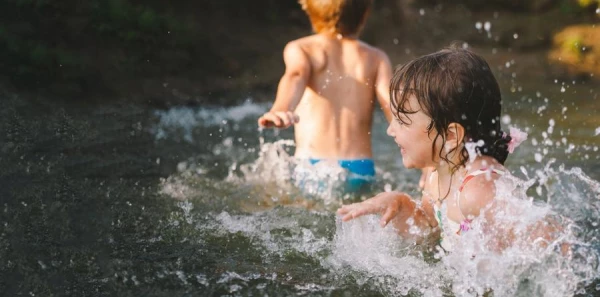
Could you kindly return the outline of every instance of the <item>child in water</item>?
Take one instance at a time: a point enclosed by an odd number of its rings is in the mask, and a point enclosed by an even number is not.
[[[483,209],[493,201],[495,196],[495,181],[505,173],[504,162],[515,146],[526,138],[526,134],[512,128],[510,135],[503,132],[500,127],[501,105],[501,96],[498,84],[487,63],[482,57],[468,50],[456,47],[451,47],[429,55],[422,56],[404,65],[395,72],[390,87],[391,104],[395,119],[388,125],[387,134],[393,138],[400,149],[404,166],[408,168],[435,168],[426,179],[422,200],[418,202],[405,193],[395,192],[385,192],[363,202],[343,206],[338,211],[344,222],[368,214],[381,214],[380,225],[384,226],[391,222],[401,235],[409,236],[410,224],[423,230],[422,234],[436,234],[443,248],[449,250],[462,233],[469,230],[471,221],[482,213]]]
[[[287,128],[294,125],[296,146],[295,157],[307,160],[312,164],[325,160],[332,160],[348,171],[347,190],[352,191],[359,190],[374,180],[375,168],[372,158],[371,135],[375,98],[378,101],[387,119],[391,121],[391,113],[389,109],[389,87],[392,71],[388,56],[382,51],[359,40],[358,36],[364,24],[372,4],[372,0],[344,0],[334,1],[300,0],[303,10],[307,13],[316,34],[289,42],[283,50],[283,54],[286,70],[279,83],[276,98],[272,108],[258,119],[259,126],[269,128]]]

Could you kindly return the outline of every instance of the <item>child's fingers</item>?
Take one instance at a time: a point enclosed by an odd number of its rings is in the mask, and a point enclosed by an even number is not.
[[[358,208],[360,203],[352,203],[354,204],[345,205],[338,209],[337,212],[338,214],[343,216],[342,219],[347,215],[351,213],[356,209]]]
[[[283,127],[287,127],[291,126],[293,122],[289,115],[289,112],[277,112],[276,114],[281,120],[283,124],[282,125]]]
[[[337,210],[337,213],[341,215],[347,214],[351,209],[352,208],[348,205],[345,205],[343,206]]]
[[[269,126],[272,125],[268,123],[272,123],[273,126],[277,127],[281,127],[282,125],[282,121],[279,116],[274,113],[270,112],[264,114],[263,117],[262,117],[266,123],[265,126]]]
[[[299,122],[299,117],[297,115],[290,111],[289,110],[286,114],[291,124],[294,124]]]
[[[259,118],[258,122],[260,126],[267,128],[273,127],[280,128],[286,128],[291,126],[299,121],[299,117],[290,111],[274,111],[268,112],[263,115],[263,116]]]
[[[357,207],[348,212],[347,214],[342,217],[342,221],[347,221],[360,217],[364,215],[375,213],[377,211],[373,211],[373,208],[365,205],[361,205],[361,207]]]
[[[353,219],[357,217],[354,212],[355,211],[352,211],[348,213],[342,217],[342,221],[345,222],[346,222]]]
[[[380,221],[380,225],[383,227],[385,227],[394,216],[395,218],[396,212],[397,214],[397,209],[393,207],[388,207],[385,212]]]
[[[258,120],[258,125],[265,128],[269,128],[273,125],[272,122],[271,122],[263,116],[261,116]]]

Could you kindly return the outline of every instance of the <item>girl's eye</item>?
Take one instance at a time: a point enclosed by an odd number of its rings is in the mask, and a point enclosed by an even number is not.
[[[399,125],[403,126],[407,126],[408,120],[409,119],[403,118],[398,118],[400,117],[396,118],[395,119]]]

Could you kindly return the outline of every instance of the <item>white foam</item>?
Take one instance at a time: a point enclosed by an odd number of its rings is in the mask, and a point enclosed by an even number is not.
[[[268,107],[267,103],[253,103],[248,100],[241,105],[230,107],[202,107],[198,108],[186,107],[175,107],[165,111],[159,110],[154,113],[158,118],[158,123],[150,129],[154,133],[157,140],[168,138],[174,134],[177,135],[181,134],[184,140],[190,142],[194,142],[193,131],[199,127],[208,127],[226,124],[230,121],[236,123],[251,117],[257,118],[266,111]]]
[[[589,220],[597,220],[600,216],[600,185],[575,168],[570,170],[548,166],[532,180],[522,180],[507,174],[497,182],[496,208],[484,211],[480,217],[473,221],[471,231],[463,233],[450,254],[438,253],[442,262],[433,263],[413,254],[419,254],[389,228],[380,229],[377,216],[368,216],[345,223],[338,223],[334,243],[334,248],[329,263],[333,268],[343,271],[349,267],[354,271],[366,274],[361,281],[375,281],[377,288],[391,295],[405,295],[412,290],[424,295],[438,296],[450,289],[454,296],[480,296],[491,290],[495,296],[569,296],[600,277],[600,232],[594,228],[583,226]],[[546,189],[548,203],[527,197],[527,189],[539,183]],[[544,238],[542,233],[540,227],[552,231],[553,236]],[[495,219],[493,225],[485,219],[487,212]],[[512,235],[510,240],[502,240],[509,231]],[[551,224],[539,224],[545,220]]]

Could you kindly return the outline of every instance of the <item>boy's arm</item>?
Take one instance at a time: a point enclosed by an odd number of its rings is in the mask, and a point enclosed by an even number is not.
[[[376,96],[384,114],[389,123],[392,119],[392,115],[390,105],[389,89],[392,76],[392,68],[391,63],[387,55],[383,51],[379,51],[379,60],[376,77],[375,84],[375,88]]]
[[[306,88],[311,71],[310,61],[301,47],[297,42],[289,42],[283,50],[284,61],[286,69],[284,74],[281,78],[278,86],[276,98],[273,106],[270,111],[264,114],[258,121],[259,125],[265,127],[287,128],[300,120],[293,112],[301,99]]]

